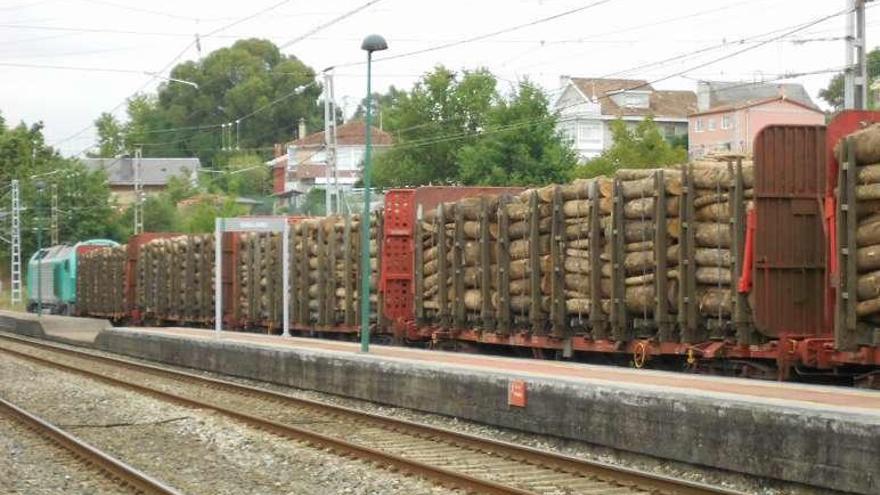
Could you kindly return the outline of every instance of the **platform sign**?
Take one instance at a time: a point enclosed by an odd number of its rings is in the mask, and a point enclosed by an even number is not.
[[[522,380],[510,380],[508,388],[508,405],[510,406],[523,408],[527,406],[526,383]]]
[[[263,218],[215,218],[215,335],[219,336],[222,329],[223,306],[222,295],[222,234],[226,232],[255,232],[259,233],[272,232],[278,232],[282,234],[282,258],[283,310],[283,336],[290,336],[289,319],[289,305],[290,301],[289,286],[289,265],[290,261],[289,244],[289,225],[287,217],[267,217]]]

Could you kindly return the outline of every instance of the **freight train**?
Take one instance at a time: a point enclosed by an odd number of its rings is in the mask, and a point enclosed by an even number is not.
[[[97,239],[77,243],[73,245],[65,244],[47,247],[39,250],[30,258],[27,268],[27,286],[28,292],[27,311],[37,312],[41,306],[43,311],[55,314],[71,314],[75,313],[76,295],[77,263],[78,257],[92,249],[119,245],[115,241],[104,239]]]
[[[511,188],[424,187],[386,191],[384,207],[370,223],[370,274],[359,273],[359,217],[290,218],[290,327],[301,334],[333,338],[357,338],[359,321],[357,288],[363,275],[371,277],[371,323],[374,337],[385,342],[453,350],[589,361],[773,379],[817,379],[877,387],[880,374],[880,164],[880,127],[857,132],[880,120],[880,112],[844,112],[826,126],[769,126],[756,137],[753,162],[736,157],[663,169],[622,169],[616,175],[533,189]],[[214,235],[147,234],[133,237],[127,245],[91,251],[83,257],[77,286],[79,314],[147,325],[213,325],[214,315]],[[223,317],[226,328],[279,333],[283,311],[280,233],[226,233],[221,237]]]

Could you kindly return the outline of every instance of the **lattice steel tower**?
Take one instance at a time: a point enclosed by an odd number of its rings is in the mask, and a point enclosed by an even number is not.
[[[21,249],[20,210],[21,207],[20,200],[19,180],[12,180],[11,185],[11,194],[12,198],[11,211],[11,302],[13,305],[22,303]]]

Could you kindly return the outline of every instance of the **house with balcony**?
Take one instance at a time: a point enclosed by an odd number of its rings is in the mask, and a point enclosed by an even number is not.
[[[688,132],[689,156],[698,158],[708,153],[731,152],[750,155],[755,137],[767,125],[824,125],[826,115],[812,101],[801,84],[715,82],[701,81],[698,85],[698,110],[690,115]]]
[[[324,131],[307,134],[301,122],[298,135],[302,137],[284,145],[276,147],[276,157],[267,164],[273,167],[273,187],[275,196],[281,199],[281,203],[296,206],[296,197],[307,194],[311,189],[337,185],[341,191],[351,190],[361,177],[366,141],[366,124],[360,120],[352,120],[337,127],[336,164],[335,174],[328,162]],[[393,141],[391,134],[372,126],[372,135],[373,157],[391,147]]]
[[[651,115],[667,139],[680,138],[688,135],[688,115],[697,110],[697,95],[691,90],[657,90],[645,80],[629,79],[586,78],[562,76],[560,96],[553,105],[559,116],[558,129],[569,140],[576,151],[580,160],[585,161],[597,156],[614,143],[610,124],[618,118],[633,127]]]

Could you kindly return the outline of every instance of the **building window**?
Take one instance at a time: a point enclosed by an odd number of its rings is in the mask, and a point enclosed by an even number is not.
[[[714,131],[716,128],[715,124],[715,120],[712,118],[711,117],[708,121],[708,130],[710,131]]]
[[[722,129],[728,129],[732,128],[733,124],[733,119],[732,115],[728,114],[722,117]]]
[[[561,125],[560,129],[563,140],[567,142],[571,145],[575,145],[577,136],[576,133],[576,124],[572,123],[566,123]]]
[[[601,143],[602,134],[601,131],[601,124],[595,123],[586,123],[582,122],[578,124],[578,141],[579,145],[596,145]]]
[[[694,128],[695,132],[703,132],[704,128],[704,123],[702,118],[697,118],[694,124]]]

